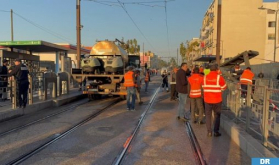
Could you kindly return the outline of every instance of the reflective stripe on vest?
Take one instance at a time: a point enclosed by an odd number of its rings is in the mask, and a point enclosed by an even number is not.
[[[124,86],[127,87],[134,87],[135,85],[133,79],[133,72],[132,71],[128,71],[124,76]]]
[[[246,69],[242,74],[240,78],[240,83],[243,84],[252,84],[252,80],[254,76],[254,75],[250,70]]]
[[[190,98],[196,98],[201,97],[201,84],[202,78],[199,74],[195,73],[190,77],[189,76],[188,80],[191,86],[190,92],[189,96],[190,94]]]
[[[206,76],[204,76],[204,82],[203,89],[204,87],[204,92],[208,92],[219,93],[221,92],[221,89],[226,87],[226,85],[225,85],[222,87],[219,85],[220,75],[217,75],[217,80],[216,85],[207,85],[206,82]]]

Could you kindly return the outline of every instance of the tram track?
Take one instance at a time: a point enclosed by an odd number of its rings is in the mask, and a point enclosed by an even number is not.
[[[110,104],[99,110],[91,114],[84,119],[80,121],[76,124],[65,130],[61,133],[55,134],[54,138],[51,139],[41,144],[37,147],[26,153],[7,163],[9,165],[14,165],[19,164],[23,162],[29,158],[35,155],[47,147],[56,142],[62,138],[66,136],[76,130],[83,125],[93,119],[98,116],[112,106],[118,103],[122,99],[117,99],[113,101]]]
[[[50,118],[61,114],[68,111],[73,110],[75,108],[88,102],[89,101],[84,101],[85,99],[84,100],[77,103],[73,104],[68,107],[67,107],[60,111],[43,117],[39,119],[37,119],[35,120],[25,124],[14,128],[3,132],[0,132],[0,138],[13,132],[18,131],[35,124]]]
[[[127,139],[123,146],[123,150],[122,151],[116,158],[112,164],[114,165],[118,165],[122,163],[125,156],[131,144],[135,138],[137,133],[138,133],[139,129],[140,128],[145,117],[147,113],[152,106],[157,95],[160,90],[160,87],[158,87],[156,91],[153,95],[150,101],[149,101],[148,105],[143,113],[140,118],[137,125],[130,136]]]
[[[197,165],[207,165],[207,164],[204,157],[200,146],[198,141],[192,128],[189,122],[185,122],[186,129],[188,136],[191,146],[195,160]]]

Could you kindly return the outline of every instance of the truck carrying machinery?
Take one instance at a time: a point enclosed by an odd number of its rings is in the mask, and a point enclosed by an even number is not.
[[[106,41],[100,41],[95,44],[92,48],[89,56],[81,60],[81,69],[72,69],[72,75],[73,79],[77,81],[80,84],[85,84],[83,88],[83,94],[87,94],[89,99],[91,100],[95,99],[100,98],[101,95],[118,95],[125,100],[126,92],[126,87],[123,86],[124,80],[125,69],[129,66],[134,66],[135,68],[139,67],[140,61],[140,55],[130,55],[120,46],[115,43],[115,42],[120,40],[112,41],[104,40]]]

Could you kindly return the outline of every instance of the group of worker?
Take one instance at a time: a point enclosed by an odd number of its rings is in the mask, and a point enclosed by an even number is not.
[[[225,80],[222,75],[222,73],[216,64],[206,65],[205,68],[196,66],[191,69],[193,70],[188,69],[187,63],[182,63],[180,70],[174,69],[172,73],[171,80],[175,77],[175,83],[172,83],[176,86],[175,88],[178,93],[179,101],[178,112],[177,119],[185,121],[190,121],[191,118],[192,123],[204,124],[203,119],[204,112],[206,117],[207,134],[210,138],[213,135],[217,137],[222,135],[219,131],[222,103],[222,92],[227,88]],[[252,84],[252,80],[254,75],[249,66],[242,72],[240,68],[238,64],[237,64],[234,69],[231,73],[238,78],[241,85],[242,90],[245,95],[242,97],[246,97],[247,89],[247,84]],[[188,115],[185,115],[185,111],[187,99],[188,97],[190,100],[190,106],[191,116],[189,119]],[[212,135],[211,122],[212,110],[214,113],[214,126],[213,133]],[[171,93],[171,100],[174,100],[174,95]],[[198,116],[196,119],[196,112]]]
[[[16,106],[19,108],[25,108],[27,104],[27,99],[29,84],[28,76],[29,72],[27,67],[23,64],[22,63],[20,59],[15,59],[14,62],[14,66],[8,69],[7,67],[8,63],[8,60],[3,60],[3,64],[0,68],[0,88],[2,88],[0,98],[3,100],[7,99],[2,95],[7,92],[8,81],[8,77],[14,76],[14,80],[16,81]]]
[[[150,73],[149,69],[146,69],[145,73],[143,78],[141,78],[140,71],[141,70],[134,70],[134,67],[130,66],[126,69],[129,70],[125,73],[124,78],[124,86],[125,86],[127,90],[127,94],[126,98],[127,102],[127,111],[135,111],[135,102],[136,96],[140,106],[143,103],[141,99],[141,84],[142,80],[144,80],[145,84],[145,90],[146,94],[148,91],[148,87],[150,80]]]

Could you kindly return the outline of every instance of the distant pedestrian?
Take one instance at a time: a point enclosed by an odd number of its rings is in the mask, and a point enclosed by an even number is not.
[[[205,107],[206,119],[206,123],[208,134],[207,134],[210,138],[212,135],[211,124],[212,110],[214,113],[214,136],[219,137],[217,136],[221,136],[221,133],[219,133],[220,121],[221,114],[222,100],[222,91],[226,89],[226,84],[224,78],[220,75],[218,74],[217,69],[218,71],[218,66],[214,64],[210,66],[210,72],[208,75],[204,76],[203,83],[202,81],[204,96]]]
[[[169,91],[168,88],[168,75],[166,70],[165,69],[162,75],[161,75],[163,79],[162,80],[162,90],[165,91],[165,86],[166,88],[167,93]]]
[[[171,100],[176,100],[177,96],[176,85],[176,74],[178,70],[177,68],[174,68],[172,72],[171,73],[170,77],[171,81],[170,83],[171,89],[171,96],[170,100],[173,101]]]
[[[150,73],[149,69],[146,69],[145,76],[145,80],[144,78],[145,84],[145,91],[147,94],[148,90],[148,86],[150,81]]]
[[[136,92],[135,87],[135,75],[133,71],[133,67],[131,66],[128,67],[128,71],[129,72],[125,73],[124,78],[124,85],[127,89],[127,111],[135,111],[135,96]]]
[[[7,90],[8,80],[7,78],[8,70],[7,66],[8,62],[7,60],[3,60],[3,64],[0,68],[0,88],[3,88],[1,89],[0,98],[2,100],[6,100],[7,98]]]
[[[204,124],[203,119],[203,114],[204,110],[203,103],[201,87],[202,88],[203,77],[204,76],[200,75],[199,69],[198,67],[194,69],[193,72],[192,76],[188,78],[190,89],[188,92],[189,94],[191,105],[191,119],[193,123],[195,123]],[[195,116],[196,110],[198,110],[197,112],[199,115],[198,122]]]
[[[25,108],[27,103],[27,97],[29,85],[28,75],[29,73],[28,69],[25,65],[21,63],[21,60],[17,59],[15,59],[15,67],[11,70],[9,72],[7,76],[10,77],[10,76],[14,76],[17,84],[16,90],[17,102],[18,104],[16,105],[20,107],[18,108]]]
[[[137,70],[135,72],[135,83],[136,93],[137,99],[140,105],[144,102],[141,101],[141,93],[140,95],[141,87],[141,81],[140,72],[141,71]]]
[[[188,68],[186,63],[182,63],[181,65],[181,69],[178,70],[176,74],[176,89],[178,93],[179,98],[179,102],[178,111],[177,119],[181,119],[185,121],[186,121],[190,120],[186,117],[185,116],[185,111],[187,96],[187,91],[188,85],[187,76],[186,72]]]

